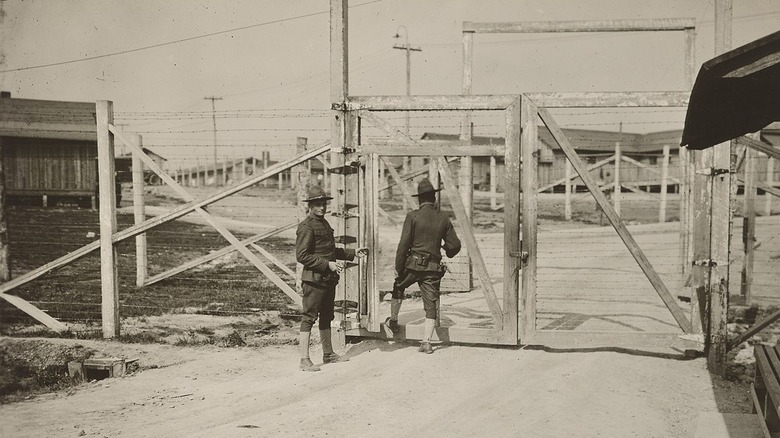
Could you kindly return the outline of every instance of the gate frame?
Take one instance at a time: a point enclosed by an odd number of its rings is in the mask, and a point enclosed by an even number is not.
[[[394,140],[408,145],[361,145],[359,135],[350,138],[344,149],[357,158],[365,156],[366,171],[354,174],[357,179],[344,175],[345,183],[357,186],[345,191],[362,192],[376,196],[378,184],[376,175],[380,156],[397,155],[418,155],[431,157],[444,183],[444,190],[456,214],[459,231],[481,283],[495,326],[491,329],[448,327],[436,327],[439,340],[459,342],[516,345],[518,340],[519,274],[523,256],[520,246],[520,185],[508,185],[507,199],[514,199],[505,210],[504,249],[504,276],[503,309],[496,296],[470,223],[470,219],[448,166],[446,157],[465,154],[493,156],[504,153],[507,165],[506,179],[510,181],[520,178],[520,145],[521,96],[497,96],[435,96],[413,97],[376,96],[350,98],[343,107],[351,114],[348,118],[359,124],[363,118],[389,135]],[[413,139],[401,130],[394,127],[370,111],[410,111],[458,111],[481,110],[505,111],[507,135],[504,146],[473,146],[468,142],[427,142]],[[379,292],[376,286],[376,271],[372,268],[376,231],[374,224],[378,213],[371,207],[376,203],[358,199],[357,205],[367,205],[362,214],[362,228],[358,234],[369,248],[369,256],[361,271],[365,277],[356,284],[345,279],[343,288],[358,287],[357,296],[366,301],[359,304],[359,323],[357,327],[351,327],[347,334],[369,337],[385,337],[379,318]],[[422,339],[422,327],[406,326],[399,339]],[[339,211],[346,211],[349,206],[343,196],[339,201]],[[348,221],[349,215],[343,214],[344,219]],[[421,147],[427,151],[420,155]],[[361,190],[361,180],[366,182]]]

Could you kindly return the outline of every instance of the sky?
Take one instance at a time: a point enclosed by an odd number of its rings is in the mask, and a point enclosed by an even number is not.
[[[209,161],[214,152],[213,116],[216,120],[219,157],[251,156],[268,149],[275,160],[293,156],[296,136],[306,137],[310,144],[320,144],[329,139],[329,2],[325,0],[0,0],[0,89],[17,98],[89,102],[108,99],[114,103],[115,122],[123,131],[142,134],[144,145],[169,159],[169,166]],[[407,43],[422,50],[411,54],[411,93],[421,95],[456,95],[462,92],[462,22],[496,22],[668,18],[696,19],[696,68],[714,55],[714,11],[712,2],[703,0],[478,0],[349,0],[349,89],[351,95],[404,95],[406,88],[405,51],[392,48]],[[514,94],[541,91],[684,91],[683,32],[633,32],[629,33],[596,33],[475,35],[473,94]],[[563,127],[632,132],[648,132],[681,128],[685,109],[589,113],[560,112]],[[780,29],[780,0],[733,0],[733,48]],[[458,129],[414,118],[413,137],[427,131]],[[495,130],[487,123],[475,127],[475,134],[493,135]]]

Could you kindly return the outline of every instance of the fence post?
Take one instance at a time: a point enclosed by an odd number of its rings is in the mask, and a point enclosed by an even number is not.
[[[269,153],[269,151],[264,151],[262,152],[263,158],[262,171],[265,172],[268,167]],[[263,185],[264,187],[268,187],[268,179],[264,179],[266,180],[263,180]],[[279,181],[281,178],[281,172],[278,176]]]
[[[116,260],[116,250],[111,238],[117,229],[116,220],[115,165],[114,152],[114,137],[109,131],[109,124],[113,124],[113,102],[102,100],[96,102],[97,140],[98,164],[100,240],[101,270],[101,309],[103,338],[113,338],[119,336],[118,293],[118,282]]]
[[[660,197],[659,220],[660,223],[664,223],[666,220],[667,192],[668,171],[670,155],[670,149],[669,145],[663,145],[663,154],[662,169],[660,189]]]
[[[757,152],[750,148],[746,148],[744,184],[743,227],[743,245],[744,251],[743,264],[741,274],[741,284],[740,293],[745,305],[751,305],[751,289],[753,273],[754,257],[755,223],[755,199],[757,194],[756,181],[756,160],[758,156]]]
[[[572,169],[571,162],[567,159],[565,159],[565,207],[564,211],[565,215],[565,220],[572,220],[572,207],[571,203],[572,187]]]
[[[308,215],[307,207],[303,201],[306,199],[310,181],[310,173],[307,163],[302,163],[296,166],[296,172],[298,180],[297,188],[298,222],[300,223]],[[301,263],[296,263],[295,280],[296,289],[301,295],[303,292],[301,278],[303,267]],[[297,137],[296,142],[296,156],[304,153],[307,149],[307,138],[303,137]]]
[[[136,153],[132,153],[132,160],[133,201],[134,211],[134,223],[139,224],[145,221],[144,187],[145,181],[144,182],[143,163]],[[136,257],[136,287],[143,287],[147,277],[147,244],[146,233],[142,233],[135,237]],[[143,149],[142,136],[135,133],[132,138],[136,143],[139,149]]]
[[[768,157],[766,171],[766,186],[771,189],[774,188],[774,160],[772,157]],[[772,212],[772,199],[773,195],[767,191],[765,191],[765,201],[764,208],[766,216],[771,216]]]
[[[490,202],[491,210],[497,210],[497,175],[496,173],[497,169],[496,156],[490,156],[490,178],[489,182],[490,186]]]
[[[8,242],[8,236],[7,219],[5,210],[6,202],[6,192],[4,170],[3,149],[4,149],[2,136],[0,139],[0,282],[5,282],[10,280],[10,276]]]
[[[614,181],[613,204],[615,212],[620,216],[621,214],[621,184],[620,180],[621,154],[621,146],[620,142],[615,142],[615,154],[614,177]]]

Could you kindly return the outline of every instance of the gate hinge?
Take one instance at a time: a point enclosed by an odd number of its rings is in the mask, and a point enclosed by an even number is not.
[[[719,168],[711,167],[709,168],[696,170],[695,173],[700,175],[713,176],[731,173],[731,170],[727,168]]]
[[[333,167],[329,169],[330,172],[336,174],[347,175],[357,173],[361,165],[360,161],[354,161],[341,166]]]

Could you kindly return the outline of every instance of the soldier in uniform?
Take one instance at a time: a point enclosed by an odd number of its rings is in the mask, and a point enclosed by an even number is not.
[[[354,260],[355,256],[366,256],[368,248],[348,249],[335,247],[334,231],[324,217],[327,210],[327,202],[333,198],[325,193],[322,187],[314,186],[309,189],[306,201],[310,213],[298,226],[296,234],[296,260],[303,265],[301,280],[303,293],[302,308],[302,319],[300,327],[299,339],[301,352],[300,369],[304,371],[320,371],[319,367],[313,364],[309,355],[310,334],[315,321],[319,318],[319,327],[323,353],[323,365],[345,360],[333,351],[330,325],[334,317],[335,288],[339,280],[339,273],[343,271],[343,265],[335,260]]]
[[[454,257],[461,250],[461,243],[448,216],[438,211],[435,206],[436,194],[440,189],[435,189],[428,179],[422,179],[418,185],[418,192],[415,196],[419,199],[419,209],[408,213],[405,219],[395,258],[396,279],[394,283],[391,302],[391,315],[386,322],[386,327],[395,333],[398,329],[398,316],[404,295],[404,289],[412,284],[417,283],[421,292],[425,314],[423,341],[418,351],[429,354],[433,352],[430,341],[435,327],[437,308],[440,290],[440,283],[445,271],[441,261],[441,251],[442,247],[448,259]]]

